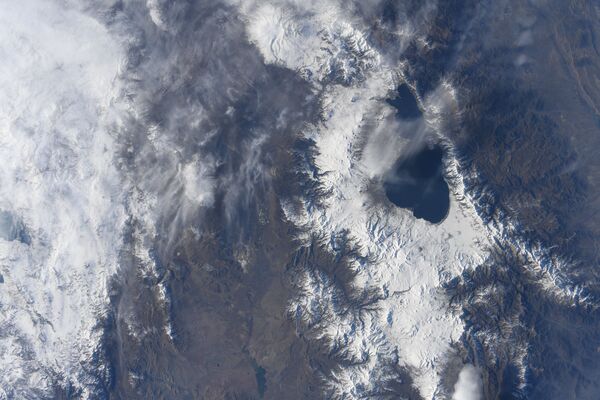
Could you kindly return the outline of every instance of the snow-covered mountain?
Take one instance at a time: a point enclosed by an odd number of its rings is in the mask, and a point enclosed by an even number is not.
[[[474,2],[235,0],[25,0],[0,6],[0,353],[0,399],[208,398],[457,399],[510,398],[596,398],[598,300],[594,220],[596,169],[592,150],[598,123],[588,118],[596,103],[593,52],[597,27],[591,21],[576,39],[547,25],[557,15],[599,14],[600,10],[571,7],[567,13],[557,1],[540,7],[511,0],[488,4]],[[398,169],[415,163],[427,148],[442,153],[440,166],[425,166],[446,189],[448,209],[440,222],[431,222],[410,208],[397,207],[386,187],[421,188],[412,200],[433,192],[430,179]],[[582,101],[561,106],[560,90]],[[541,64],[547,65],[554,83],[542,78]]]

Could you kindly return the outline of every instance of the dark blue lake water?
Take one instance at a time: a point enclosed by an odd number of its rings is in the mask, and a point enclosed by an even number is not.
[[[259,366],[255,368],[255,373],[258,389],[259,395],[262,399],[263,398],[266,388],[266,370],[262,367]]]
[[[390,201],[399,207],[411,209],[415,217],[427,220],[432,223],[440,223],[448,213],[450,203],[449,198],[449,188],[443,177],[442,168],[443,149],[438,146],[426,147],[413,155],[402,159],[398,162],[393,173],[387,179],[384,183],[384,187],[386,195]]]
[[[396,109],[396,116],[401,119],[408,120],[416,119],[421,117],[422,113],[418,106],[417,101],[410,89],[406,84],[401,84],[396,91],[396,97],[387,100],[386,102]]]

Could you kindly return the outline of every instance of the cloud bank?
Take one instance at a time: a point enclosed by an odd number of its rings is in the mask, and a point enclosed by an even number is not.
[[[101,325],[108,303],[108,278],[118,270],[118,260],[125,217],[122,189],[118,172],[113,162],[115,142],[108,129],[109,109],[116,92],[115,81],[124,54],[104,26],[65,2],[25,0],[3,4],[0,17],[0,159],[4,165],[0,169],[0,273],[3,277],[0,286],[0,398],[43,398],[53,396],[55,384],[72,387],[84,398],[95,391],[89,377],[104,367],[97,349],[102,337]]]

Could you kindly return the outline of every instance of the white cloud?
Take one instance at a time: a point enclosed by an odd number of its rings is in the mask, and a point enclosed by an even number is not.
[[[401,121],[393,115],[378,122],[377,126],[370,132],[361,159],[364,169],[370,178],[374,178],[381,177],[390,171],[397,160],[404,157],[408,157],[426,146],[427,133],[432,134],[428,130],[422,119],[411,121]]]
[[[452,399],[455,400],[480,400],[482,397],[482,385],[480,373],[474,366],[468,364],[463,367],[460,373],[457,381],[454,387],[454,393]]]
[[[0,245],[0,272],[5,279],[0,288],[0,392],[11,398],[37,398],[42,393],[50,394],[53,376],[68,377],[84,398],[90,394],[85,375],[101,337],[97,325],[108,304],[107,279],[117,271],[122,226],[125,220],[122,192],[118,173],[112,161],[115,144],[107,129],[107,110],[114,95],[114,79],[119,70],[122,53],[105,28],[96,21],[62,2],[25,0],[17,2],[4,2],[0,9],[0,157],[0,211],[4,217]],[[26,240],[19,234],[21,230],[28,236]]]
[[[163,30],[167,30],[167,26],[164,18],[162,8],[165,6],[158,1],[160,0],[147,0],[146,5],[151,19],[156,26]]]

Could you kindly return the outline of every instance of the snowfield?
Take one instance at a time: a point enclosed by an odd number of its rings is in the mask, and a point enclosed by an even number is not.
[[[421,127],[394,121],[393,110],[383,101],[399,84],[399,66],[387,65],[385,58],[368,45],[363,34],[341,10],[331,5],[291,11],[270,3],[248,15],[250,36],[268,61],[299,71],[324,92],[321,123],[306,130],[305,136],[316,143],[315,174],[322,189],[327,195],[316,208],[309,201],[300,212],[283,203],[288,218],[305,231],[307,244],[311,237],[320,237],[335,254],[337,238],[347,235],[359,250],[359,256],[351,267],[356,274],[352,285],[358,288],[382,292],[375,311],[360,317],[336,306],[339,288],[325,276],[306,271],[301,278],[300,292],[289,307],[291,313],[303,320],[306,327],[318,324],[316,336],[327,343],[332,351],[342,346],[348,361],[354,361],[354,366],[345,368],[328,383],[335,397],[360,398],[368,393],[374,393],[386,379],[384,366],[392,360],[411,371],[420,394],[426,398],[436,398],[445,362],[454,355],[451,345],[460,340],[464,327],[459,315],[449,308],[443,286],[466,269],[474,268],[485,259],[488,235],[472,206],[465,198],[455,164],[450,155],[446,161],[446,177],[454,183],[449,216],[437,226],[415,218],[409,210],[395,208],[381,196],[375,199],[370,189],[400,156],[414,150],[415,142],[424,141],[401,130],[420,130],[421,134],[442,135],[443,110],[453,98],[450,86],[440,88],[433,98],[424,100],[425,118]]]

